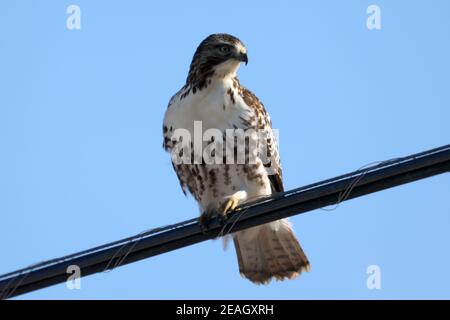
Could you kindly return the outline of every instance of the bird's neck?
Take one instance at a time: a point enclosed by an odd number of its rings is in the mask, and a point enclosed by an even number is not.
[[[205,66],[191,67],[186,81],[186,85],[196,90],[201,90],[206,88],[214,82],[221,81],[225,82],[230,79],[236,79],[236,73],[240,65],[239,61],[227,61],[215,66]]]

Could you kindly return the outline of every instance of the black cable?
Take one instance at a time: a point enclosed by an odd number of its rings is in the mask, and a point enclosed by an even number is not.
[[[240,207],[225,223],[219,219],[212,219],[206,232],[200,228],[196,219],[187,220],[176,224],[154,229],[120,240],[60,258],[47,261],[0,276],[0,299],[8,298],[66,281],[69,275],[66,271],[69,265],[76,265],[80,267],[82,276],[113,269],[116,267],[217,237],[224,234],[224,230],[228,233],[237,231],[309,211],[396,186],[450,171],[450,144],[438,148],[401,158],[393,159],[343,175],[272,196]]]

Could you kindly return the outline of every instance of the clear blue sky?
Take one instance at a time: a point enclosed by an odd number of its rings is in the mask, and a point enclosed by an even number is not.
[[[354,170],[370,162],[406,155],[450,143],[450,1],[278,1],[274,2],[214,1],[6,1],[0,9],[0,273],[102,244],[152,228],[194,217],[198,212],[194,199],[183,196],[167,155],[162,150],[161,123],[169,98],[183,85],[192,55],[199,42],[210,33],[225,32],[238,36],[248,47],[250,63],[239,71],[241,81],[264,101],[280,134],[280,144],[286,189],[292,188]],[[220,241],[210,241],[82,279],[81,290],[69,290],[62,284],[19,297],[45,299],[138,298],[223,298],[244,299],[275,298],[298,299],[321,298],[450,298],[450,176],[446,174],[346,202],[333,212],[318,210],[291,219],[312,265],[312,271],[293,281],[256,286],[241,278],[238,272],[234,249],[223,252]],[[366,26],[366,9],[372,3],[381,7],[382,29],[369,31]],[[81,30],[67,30],[66,9],[72,3],[81,7]],[[366,269],[370,264],[381,267],[381,290],[368,290]]]

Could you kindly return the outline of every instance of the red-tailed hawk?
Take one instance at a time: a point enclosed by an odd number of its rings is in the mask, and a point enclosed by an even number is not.
[[[282,174],[279,159],[277,142],[271,126],[271,120],[263,105],[253,93],[241,86],[236,74],[241,62],[248,62],[247,52],[243,43],[235,37],[227,34],[213,34],[201,42],[193,57],[186,83],[171,99],[164,118],[163,131],[165,149],[171,153],[173,166],[184,192],[189,191],[197,201],[201,210],[200,222],[205,224],[212,215],[225,215],[241,203],[283,191]],[[241,274],[256,284],[267,283],[273,278],[280,280],[297,276],[303,271],[309,271],[309,263],[287,219],[277,221],[234,233],[233,237]]]

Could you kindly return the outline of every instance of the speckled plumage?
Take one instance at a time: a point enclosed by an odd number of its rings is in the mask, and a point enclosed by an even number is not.
[[[228,34],[216,34],[208,37],[200,44],[193,57],[186,83],[171,99],[165,115],[163,124],[164,148],[174,156],[185,156],[190,162],[179,163],[173,160],[173,165],[183,191],[192,194],[199,204],[201,213],[216,211],[231,197],[235,197],[241,203],[283,191],[282,174],[276,138],[273,132],[270,118],[263,105],[254,94],[242,86],[236,76],[236,72],[241,62],[247,62],[246,48],[240,40]],[[287,220],[284,219],[233,234],[241,274],[256,283],[267,283],[272,278],[281,279],[294,277],[304,270],[309,270],[309,263],[298,242]],[[223,151],[222,163],[205,163],[202,153],[194,150],[194,143],[182,140],[173,133],[179,129],[184,129],[194,137],[196,121],[201,123],[201,132],[205,133],[209,129],[217,129],[222,136],[201,142],[202,149],[212,142],[219,143],[219,138],[226,136],[229,129],[253,131],[259,134],[248,136],[249,142],[245,149],[245,163],[236,163],[237,155],[231,163],[226,157],[227,151],[237,152],[237,146],[224,142],[214,153]],[[252,154],[254,150],[249,147],[253,140],[261,142],[261,136],[266,147],[263,152]],[[185,154],[178,147],[184,144],[189,146],[192,154]]]

